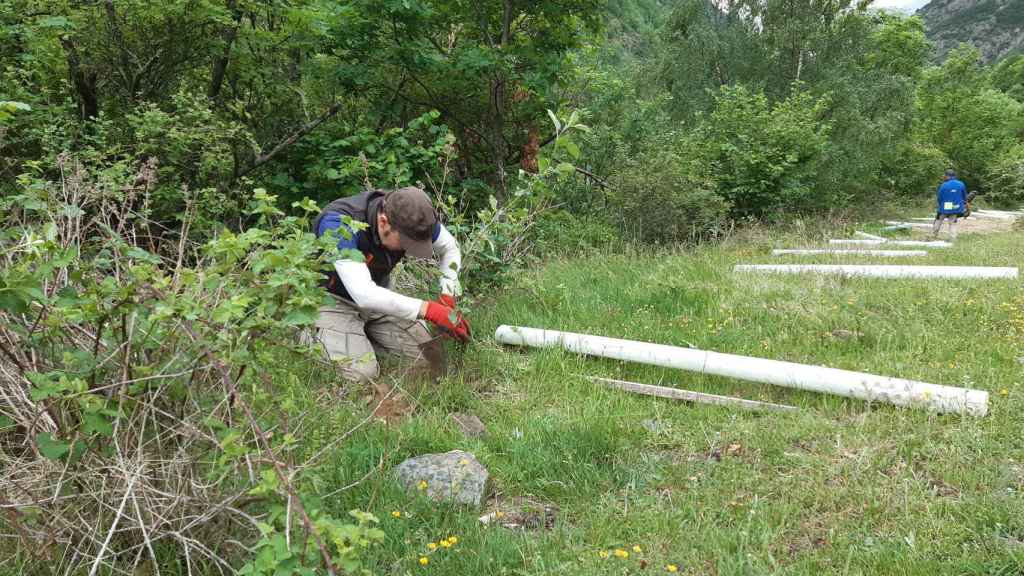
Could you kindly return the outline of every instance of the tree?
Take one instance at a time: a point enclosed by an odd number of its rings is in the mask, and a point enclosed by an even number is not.
[[[484,173],[476,164],[485,164],[500,201],[505,195],[510,165],[519,160],[531,130],[537,131],[547,108],[557,108],[559,84],[566,80],[567,55],[599,28],[605,0],[505,0],[485,3],[469,0],[382,2],[360,0],[351,3],[368,21],[380,24],[372,53],[363,52],[376,69],[383,70],[375,87],[392,97],[380,100],[385,107],[381,114],[408,115],[428,109],[439,109],[443,121],[456,129],[461,153],[462,177]]]
[[[963,178],[972,186],[984,191],[989,187],[986,176],[997,157],[1017,143],[1024,132],[1024,105],[1005,93],[996,89],[990,84],[978,50],[965,44],[954,50],[942,66],[929,69],[924,75],[919,93],[919,104],[921,111],[921,138],[932,143],[945,153]]]

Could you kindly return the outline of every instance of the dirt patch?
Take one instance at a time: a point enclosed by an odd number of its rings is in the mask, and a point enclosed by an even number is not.
[[[961,219],[958,223],[958,233],[994,234],[1013,231],[1016,220],[988,218],[973,215],[965,219]],[[916,237],[931,237],[931,232],[923,229],[916,229],[912,235]],[[944,223],[942,231],[939,239],[945,239],[948,235],[948,224]],[[912,222],[925,223],[925,220],[914,220]]]
[[[704,459],[709,461],[712,460],[719,462],[725,457],[739,457],[743,455],[744,451],[743,445],[737,442],[731,442],[722,447],[715,447],[704,454]]]
[[[938,478],[931,478],[928,482],[929,487],[933,493],[941,497],[950,498],[959,498],[961,491],[957,488]]]
[[[367,399],[367,403],[374,407],[373,416],[376,420],[381,420],[390,425],[397,423],[414,412],[414,405],[404,392],[381,383],[373,383],[372,388],[372,395]]]
[[[553,504],[539,501],[526,497],[518,497],[504,498],[500,496],[495,496],[488,505],[485,512],[480,518],[480,522],[486,525],[496,525],[510,530],[527,531],[548,531],[553,529],[558,518],[559,508]]]
[[[786,539],[785,544],[786,555],[790,560],[794,560],[803,553],[811,552],[829,545],[829,530],[821,520],[811,520],[803,523],[792,537]]]

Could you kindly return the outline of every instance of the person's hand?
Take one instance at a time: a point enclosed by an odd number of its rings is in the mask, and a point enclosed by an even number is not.
[[[441,294],[438,300],[440,303],[454,310],[458,310],[457,309],[456,301],[454,296],[449,294]]]
[[[454,308],[438,302],[428,301],[426,307],[424,318],[448,333],[461,342],[469,342],[471,335],[469,324],[465,320]]]

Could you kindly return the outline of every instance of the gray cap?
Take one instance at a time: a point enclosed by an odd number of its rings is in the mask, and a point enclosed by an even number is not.
[[[399,232],[402,249],[411,256],[424,259],[432,257],[432,240],[437,221],[437,216],[429,197],[423,190],[415,187],[405,187],[386,193],[384,200],[384,210],[390,225]]]

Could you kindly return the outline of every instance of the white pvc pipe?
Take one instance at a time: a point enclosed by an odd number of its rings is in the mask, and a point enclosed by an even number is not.
[[[866,233],[861,231],[858,231],[853,234],[860,238],[868,239],[873,240],[878,240],[883,241],[887,239],[884,237]]]
[[[934,278],[967,279],[1018,278],[1018,268],[978,267],[939,266],[864,265],[735,265],[734,272],[797,273],[816,273],[879,278]]]
[[[922,250],[881,250],[859,249],[777,249],[772,251],[772,255],[817,255],[856,256],[860,255],[865,256],[890,257],[920,257],[927,256],[929,252]]]
[[[929,224],[906,222],[888,221],[887,220],[886,224],[893,226],[917,228],[929,228],[929,229],[933,226]]]
[[[1015,220],[1018,216],[1008,213],[994,212],[979,210],[977,211],[973,211],[972,215],[979,217],[1003,220]]]
[[[500,326],[494,335],[498,342],[510,345],[538,347],[560,347],[572,352],[763,383],[903,406],[924,407],[935,411],[985,416],[988,406],[988,392],[952,387],[823,367],[727,354],[649,343],[522,327]]]
[[[845,239],[830,239],[829,243],[833,245],[850,245],[873,246],[884,245],[911,247],[944,248],[952,247],[951,243],[944,241],[925,241],[903,240],[887,240]]]
[[[880,230],[890,232],[888,231],[910,230],[912,227],[908,224],[900,224],[898,225],[892,225],[884,227]]]

